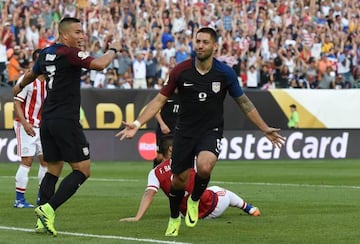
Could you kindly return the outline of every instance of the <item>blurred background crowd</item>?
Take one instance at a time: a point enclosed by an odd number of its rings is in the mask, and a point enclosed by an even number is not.
[[[172,68],[178,63],[192,56],[193,48],[193,37],[199,27],[210,26],[218,31],[219,45],[216,57],[233,68],[238,75],[239,82],[244,88],[255,89],[295,88],[300,89],[337,89],[360,88],[360,1],[346,0],[180,0],[79,0],[75,1],[65,0],[1,0],[0,5],[0,78],[3,85],[13,85],[22,73],[31,66],[31,54],[35,49],[47,47],[56,41],[57,24],[64,17],[75,17],[81,20],[86,36],[86,50],[96,57],[103,54],[107,49],[107,44],[114,39],[121,39],[123,47],[117,58],[104,72],[84,71],[81,84],[82,88],[160,89]]]

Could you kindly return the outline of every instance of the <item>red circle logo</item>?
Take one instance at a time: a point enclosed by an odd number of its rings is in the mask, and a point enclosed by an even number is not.
[[[156,137],[155,133],[151,132],[147,132],[149,133],[144,133],[140,138],[138,142],[138,149],[139,153],[143,159],[148,160],[153,160],[156,156]]]

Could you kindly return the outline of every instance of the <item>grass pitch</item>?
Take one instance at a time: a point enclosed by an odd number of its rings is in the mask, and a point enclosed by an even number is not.
[[[56,212],[55,226],[59,233],[57,238],[42,234],[36,234],[32,231],[36,221],[33,209],[16,209],[12,207],[15,195],[14,178],[18,165],[17,163],[0,163],[0,243],[144,243],[286,243],[347,243],[360,243],[360,204],[360,160],[253,161],[219,161],[214,169],[210,184],[224,187],[238,194],[261,210],[261,216],[256,218],[247,215],[235,208],[229,208],[220,218],[212,220],[200,220],[195,228],[187,228],[183,220],[179,236],[175,238],[164,237],[169,215],[168,201],[162,192],[158,193],[150,209],[140,222],[118,222],[121,217],[134,216],[147,182],[147,174],[153,164],[148,162],[92,162],[92,175],[71,199],[59,208]],[[30,179],[26,197],[29,202],[35,203],[37,191],[37,163],[35,163],[30,173]],[[66,166],[62,175],[65,176],[71,168]]]

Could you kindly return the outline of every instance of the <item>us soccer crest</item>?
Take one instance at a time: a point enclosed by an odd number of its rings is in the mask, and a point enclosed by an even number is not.
[[[221,87],[221,82],[212,82],[212,90],[214,93],[218,93],[220,91]]]

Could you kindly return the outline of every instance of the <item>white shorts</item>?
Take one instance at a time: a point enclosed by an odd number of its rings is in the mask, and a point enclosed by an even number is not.
[[[226,190],[220,187],[216,186],[213,186],[206,188],[216,193],[218,197],[218,202],[214,210],[207,216],[203,219],[207,219],[216,218],[222,215],[225,210],[230,206],[230,198],[228,195]]]
[[[16,121],[14,121],[14,128],[17,140],[17,152],[18,156],[23,157],[28,157],[41,155],[43,154],[42,149],[40,138],[40,129],[38,128],[33,128],[35,132],[35,136],[33,137],[29,136],[25,131],[24,128],[20,122]]]
[[[143,79],[135,79],[134,77],[133,82],[133,88],[136,89],[147,89],[147,83],[145,78]]]

